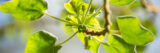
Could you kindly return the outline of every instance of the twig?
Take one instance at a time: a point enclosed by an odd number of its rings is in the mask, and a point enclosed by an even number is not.
[[[109,4],[109,0],[104,0],[104,12],[105,16],[104,14],[105,21],[104,30],[100,31],[92,31],[88,29],[86,29],[88,30],[84,32],[87,34],[91,34],[92,36],[96,35],[100,36],[101,35],[105,35],[107,31],[109,33],[110,32],[109,29],[111,24],[110,17],[110,13]]]
[[[147,1],[151,3],[149,5],[146,0],[141,0],[141,4],[143,8],[144,8],[148,11],[154,13],[156,15],[158,12],[158,10],[156,6],[152,4],[150,0]]]
[[[89,37],[90,36],[85,36],[84,40],[86,41],[84,41],[85,43],[84,45],[85,49],[89,49],[88,41]]]

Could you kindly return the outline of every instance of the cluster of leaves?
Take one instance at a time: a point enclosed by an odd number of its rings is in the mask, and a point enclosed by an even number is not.
[[[97,36],[92,36],[89,34],[85,34],[84,32],[88,29],[90,29],[94,31],[99,31],[103,30],[95,17],[100,13],[101,8],[96,11],[97,12],[89,13],[89,11],[91,7],[92,0],[91,0],[89,4],[86,3],[81,0],[71,0],[67,3],[63,5],[70,14],[66,19],[66,21],[69,22],[69,24],[67,23],[65,27],[71,27],[75,32],[78,31],[77,35],[82,42],[84,43],[85,49],[89,49],[90,50],[94,53],[98,53],[98,49],[100,44],[103,44],[104,48],[110,53],[135,53],[134,47],[136,46],[134,45],[144,45],[154,40],[155,39],[152,33],[147,29],[141,25],[138,18],[132,16],[128,16],[118,17],[117,18],[118,27],[120,30],[121,35],[115,35],[114,33],[110,33],[105,35]],[[47,10],[47,5],[46,1],[42,0],[13,0],[0,5],[0,10],[3,12],[12,14],[15,18],[18,18],[24,20],[30,21],[35,20],[39,18],[44,14],[43,11],[46,10]],[[42,31],[37,32],[29,37],[27,45],[25,51],[25,53],[57,53],[61,46],[55,44],[56,40],[55,36],[53,37],[54,36],[50,34]],[[121,6],[129,4],[134,2],[134,0],[111,0],[110,3],[114,5]],[[108,39],[108,41],[103,42],[105,36],[109,35],[107,36],[110,36],[106,39]],[[75,24],[70,24],[70,23],[73,23]]]
[[[147,29],[140,25],[139,18],[138,18],[131,16],[124,16],[122,17],[118,17],[117,20],[118,26],[120,30],[121,34],[121,36],[115,35],[114,34],[108,35],[111,37],[108,37],[108,44],[104,44],[104,48],[110,53],[135,53],[134,47],[136,46],[134,45],[140,45],[138,46],[144,45],[154,40],[154,37],[152,33]],[[103,41],[104,37],[103,35],[99,36],[95,36],[95,37],[93,36],[89,37],[88,42],[89,50],[90,50],[94,53],[98,53],[98,49],[100,44],[101,44],[101,41]],[[86,22],[91,24],[83,24],[88,28],[89,28],[93,30],[96,30],[101,31],[102,29],[97,21],[97,20],[95,20],[95,17],[96,16],[98,16],[96,15],[90,19],[94,19],[95,21],[90,20],[86,20],[89,22]],[[118,1],[120,0],[111,0],[110,3],[114,5],[121,6],[132,3],[133,1],[134,3],[134,0],[130,0],[128,1],[124,0]],[[86,41],[85,37],[87,36],[91,36],[81,32],[77,34],[80,40],[86,45],[86,44],[85,40]],[[69,13],[75,12],[75,10],[71,10],[70,11],[71,7],[73,8],[75,6],[72,6],[71,2],[74,2],[71,0],[69,3],[65,4],[65,7]],[[96,10],[96,12],[92,14],[88,14],[87,17],[79,17],[81,20],[86,19],[91,17],[88,16],[91,16],[97,12]],[[70,17],[69,18],[73,21],[77,20],[76,18]],[[71,15],[69,16],[73,16],[75,15]],[[75,22],[78,23],[78,22],[79,21]],[[97,25],[94,24],[98,23],[97,24]],[[76,5],[75,3],[74,5]],[[80,9],[79,11],[81,11]],[[128,24],[129,23],[131,24]],[[67,29],[67,26],[66,27]]]
[[[94,30],[102,30],[98,22],[94,17],[94,16],[98,15],[96,13],[92,14],[87,14],[87,11],[89,11],[88,8],[90,7],[89,4],[87,4],[83,2],[80,0],[70,0],[72,1],[68,1],[70,2],[65,4],[64,5],[66,9],[69,13],[74,14],[69,16],[71,17],[67,17],[67,19],[71,19],[68,21],[79,24],[81,25],[77,26],[72,26],[72,29],[74,29],[74,31],[79,31],[79,33],[77,33],[77,35],[81,41],[85,44],[85,49],[89,49],[90,50],[94,53],[97,53],[98,52],[98,48],[100,44],[99,40],[98,42],[95,38],[93,38],[86,34],[81,31],[85,31],[86,30],[86,26],[87,27]],[[104,38],[104,36],[98,36],[100,37],[96,36],[96,38],[100,39],[102,41]],[[72,13],[75,12],[77,13]],[[86,22],[85,20],[86,18]],[[65,24],[67,25],[69,24]],[[69,26],[65,26],[67,27]]]

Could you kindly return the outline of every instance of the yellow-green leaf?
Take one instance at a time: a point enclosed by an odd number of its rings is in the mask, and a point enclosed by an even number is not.
[[[37,32],[30,36],[27,43],[25,50],[25,52],[23,53],[57,53],[58,51],[61,47],[62,46],[55,46],[56,38],[57,37],[54,37],[47,33],[42,31],[38,31],[40,32]]]
[[[81,1],[83,0],[70,0],[69,2],[64,4],[64,6],[69,13],[78,14],[80,14],[81,12],[81,14],[86,12],[88,7],[88,4],[87,4],[83,2]]]
[[[101,36],[91,36],[91,35],[88,35],[92,37],[90,39],[88,39],[88,46],[89,46],[89,50],[91,50],[93,53],[98,53],[98,49],[101,43],[98,40],[103,41],[104,37],[102,34]],[[88,29],[95,30],[95,31],[101,31],[102,30],[97,20],[93,18],[90,20],[90,22],[87,24],[88,25]],[[77,35],[81,41],[85,44],[85,36],[87,36],[87,34],[81,32],[81,33],[77,33]],[[77,27],[76,30],[73,31],[77,31]],[[99,39],[97,40],[97,39]]]
[[[94,36],[96,37],[95,39],[93,35],[91,38],[91,39],[88,40],[88,42],[89,50],[90,50],[94,53],[98,53],[98,49],[101,43],[97,40],[98,38],[101,42],[104,38],[104,36]],[[77,35],[82,42],[83,43],[85,44],[85,40],[84,39],[86,35],[85,33],[77,33]],[[97,39],[96,40],[96,38],[97,38]]]
[[[129,16],[125,16],[121,17],[118,17],[117,20],[118,26],[119,28],[123,39],[128,43],[136,45],[144,45],[148,43],[153,41],[155,38],[152,33],[152,32],[147,29],[140,24],[139,20],[140,19],[135,17]]]
[[[13,15],[14,17],[19,19],[28,21],[35,20],[39,18],[44,14],[41,12],[47,9],[47,5],[46,1],[42,0],[11,0],[13,1],[9,1],[0,5],[0,11],[4,12],[5,13],[9,13]]]
[[[134,53],[134,46],[127,43],[121,38],[117,35],[110,35],[108,39],[108,44],[105,44],[103,45],[106,51],[108,51],[110,53]]]
[[[111,4],[119,6],[130,4],[134,2],[136,0],[110,0],[110,4]]]

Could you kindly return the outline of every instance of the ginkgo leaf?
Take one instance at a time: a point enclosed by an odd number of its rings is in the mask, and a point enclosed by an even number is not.
[[[155,38],[152,33],[152,32],[147,29],[140,24],[139,20],[140,19],[135,17],[129,16],[121,16],[123,17],[118,17],[117,20],[118,26],[119,28],[123,39],[128,43],[136,45],[144,45],[148,43],[153,41]]]
[[[46,1],[42,0],[11,0],[13,1],[9,1],[0,5],[0,11],[1,11],[5,13],[10,13],[11,14],[16,18],[23,20],[30,21],[35,20],[39,18],[43,15],[43,11],[47,9],[48,8],[47,5]]]
[[[105,44],[103,45],[106,51],[108,51],[110,53],[135,53],[134,50],[134,45],[131,45],[125,42],[122,38],[117,35],[110,35],[108,39],[108,44]]]
[[[88,6],[89,5],[83,2],[81,1],[83,0],[70,0],[69,3],[64,4],[64,6],[69,13],[77,14],[84,13],[87,11]]]
[[[110,4],[111,4],[119,6],[130,4],[134,2],[136,0],[110,0]]]
[[[25,52],[23,53],[57,53],[58,51],[61,47],[62,46],[55,46],[56,38],[57,37],[52,36],[49,34],[45,32],[41,31],[37,32],[30,36],[27,43],[25,50]]]

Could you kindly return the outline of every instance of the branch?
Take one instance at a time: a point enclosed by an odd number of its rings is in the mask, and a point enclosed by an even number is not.
[[[143,8],[144,8],[148,11],[154,13],[156,15],[158,12],[158,8],[154,5],[152,4],[150,0],[148,0],[149,3],[150,1],[150,4],[147,3],[147,0],[141,0],[141,4]]]
[[[89,34],[93,36],[94,35],[99,35],[97,36],[104,35],[105,35],[107,31],[109,33],[110,32],[109,29],[111,24],[110,17],[110,13],[109,4],[109,0],[104,0],[104,12],[105,16],[104,14],[105,21],[104,30],[100,31],[94,31],[87,29],[88,30],[84,32],[87,34]]]

